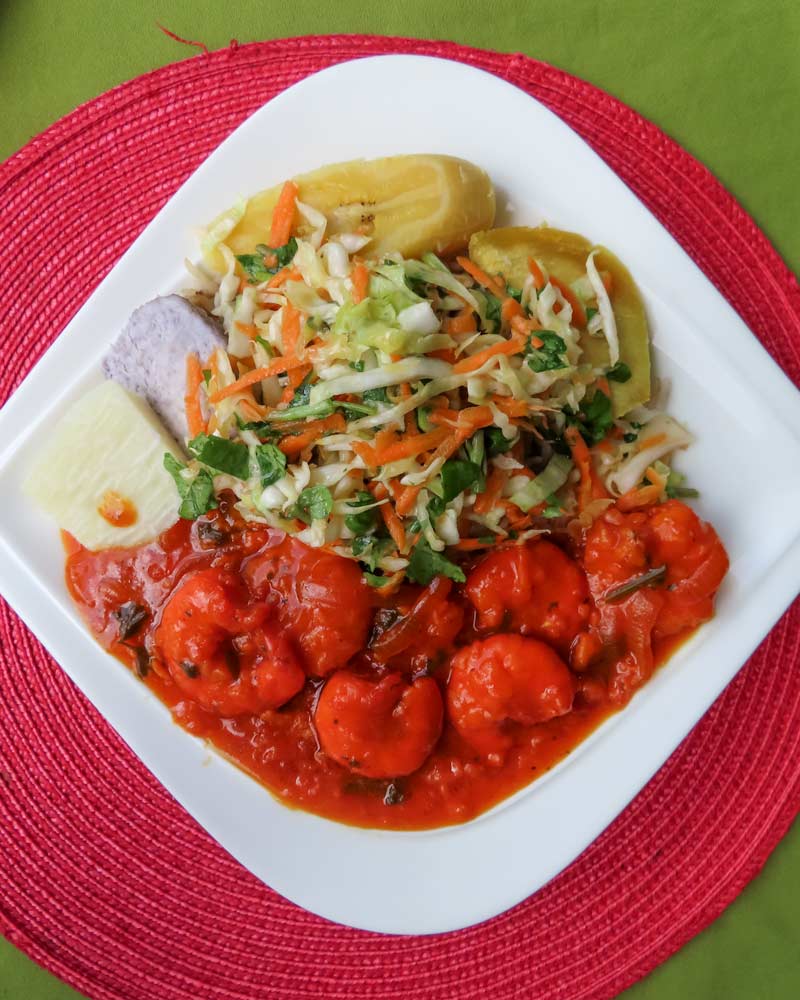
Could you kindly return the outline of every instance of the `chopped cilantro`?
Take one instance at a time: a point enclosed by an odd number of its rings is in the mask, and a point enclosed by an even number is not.
[[[632,376],[630,368],[626,363],[620,361],[607,371],[606,376],[611,381],[622,383],[629,381]]]
[[[275,444],[267,443],[255,447],[255,456],[259,471],[261,485],[266,488],[284,477],[286,466],[286,456]]]
[[[673,499],[697,498],[700,494],[696,489],[690,488],[683,485],[686,479],[684,475],[673,470],[669,472],[665,491],[668,498]]]
[[[433,426],[430,421],[430,409],[425,407],[419,407],[415,412],[417,425],[419,430],[424,433],[432,430]]]
[[[311,387],[311,382],[313,373],[309,372],[297,388],[289,404],[289,408],[307,405],[309,403]]]
[[[489,456],[493,457],[508,451],[513,447],[515,440],[506,438],[501,429],[496,427],[490,427],[484,430],[485,437],[485,441]]]
[[[486,319],[493,323],[498,328],[501,322],[502,305],[499,299],[495,295],[485,294],[486,304],[485,313]]]
[[[428,513],[432,518],[437,518],[444,513],[446,506],[445,502],[442,497],[432,493],[427,509]],[[416,531],[420,531],[420,527],[417,521],[417,525]]]
[[[623,435],[623,441],[626,443],[632,443],[636,441],[638,437],[638,432],[628,432]]]
[[[354,370],[358,372],[363,372],[365,368],[365,364],[363,360],[359,360],[355,362],[350,362],[350,367]]]
[[[251,284],[259,284],[267,280],[275,274],[278,269],[287,266],[293,259],[297,250],[297,241],[292,237],[287,244],[277,248],[271,248],[263,244],[257,244],[255,254],[244,254],[236,255],[236,259],[242,268]]]
[[[529,340],[525,355],[527,363],[531,370],[537,373],[565,368],[568,364],[564,356],[566,349],[566,342],[554,332],[549,330],[536,331],[534,336],[543,342],[540,348],[534,348]]]
[[[179,462],[169,453],[165,453],[163,463],[165,468],[172,476],[182,502],[179,508],[179,516],[184,519],[195,520],[202,514],[218,506],[214,494],[213,478],[207,470],[203,469],[191,480],[185,479],[182,473],[187,467]]]
[[[472,487],[478,487],[481,483],[483,476],[481,466],[473,462],[455,459],[446,461],[441,469],[441,478],[443,493],[442,499],[445,505],[464,491]]]
[[[522,289],[516,288],[508,284],[506,287],[507,294],[518,302],[521,302],[522,293]]]
[[[288,513],[290,517],[298,518],[308,524],[316,520],[327,519],[333,510],[333,497],[328,487],[321,485],[308,487],[301,492],[295,504],[293,504]]]
[[[273,351],[272,347],[264,338],[259,335],[255,336],[255,341],[265,350],[269,357],[273,357]]]
[[[205,384],[208,385],[212,377],[212,371],[209,369],[202,369],[202,373]]]
[[[552,494],[546,498],[546,506],[541,515],[547,518],[553,518],[561,516],[563,511],[557,498]]]
[[[603,440],[613,423],[613,416],[610,398],[598,389],[589,401],[584,401],[578,419],[578,423],[582,434],[590,444],[596,444]]]
[[[586,312],[587,322],[593,318],[598,312],[598,309],[594,307],[587,307],[585,311]]]
[[[380,538],[373,535],[360,535],[352,540],[351,547],[353,554],[370,570],[375,572],[381,559],[395,547],[390,538]]]
[[[188,449],[201,463],[216,472],[230,475],[241,480],[249,479],[249,452],[247,446],[242,443],[231,441],[222,437],[200,434],[188,443]]]
[[[362,393],[362,398],[364,401],[383,402],[389,403],[389,399],[386,387],[381,387],[367,390]]]
[[[275,272],[266,266],[263,255],[259,254],[242,254],[236,255],[236,259],[242,268],[251,284],[259,284],[268,280]]]
[[[437,576],[442,575],[462,584],[466,578],[460,567],[445,558],[442,554],[431,549],[425,538],[419,540],[412,551],[406,574],[409,580],[425,586]]]
[[[345,525],[355,536],[362,536],[375,529],[379,522],[379,509],[373,506],[345,516]],[[351,510],[374,504],[374,498],[368,491],[358,491],[357,498],[349,500],[348,505]]]
[[[316,404],[292,403],[285,409],[271,413],[272,422],[295,421],[320,418],[333,414],[335,407],[334,401],[324,400]]]
[[[249,422],[244,421],[237,412],[235,416],[239,430],[247,430],[251,431],[263,440],[276,438],[281,436],[285,433],[285,429],[273,426],[270,422],[261,422],[257,421]]]
[[[366,405],[336,400],[332,400],[334,406],[342,410],[346,419],[350,420],[375,413],[375,408],[371,405]]]
[[[265,257],[274,257],[276,266],[280,268],[284,267],[291,263],[297,251],[297,241],[293,236],[287,243],[279,247],[275,248],[270,247],[263,244],[257,244],[256,249]]]

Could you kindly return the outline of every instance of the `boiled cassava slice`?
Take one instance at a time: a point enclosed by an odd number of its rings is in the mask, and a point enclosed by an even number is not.
[[[116,546],[133,546],[153,539],[177,521],[179,500],[174,481],[162,465],[165,451],[182,460],[179,450],[147,404],[112,381],[106,381],[79,398],[48,433],[48,439],[28,477],[24,488],[30,497],[65,530],[91,551]]]

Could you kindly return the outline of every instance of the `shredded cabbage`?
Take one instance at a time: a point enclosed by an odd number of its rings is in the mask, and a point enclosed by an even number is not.
[[[607,292],[594,262],[594,258],[598,251],[592,251],[588,256],[586,264],[587,274],[598,303],[598,313],[602,318],[602,329],[608,344],[610,363],[611,367],[617,364],[620,355],[618,334],[613,309]]]

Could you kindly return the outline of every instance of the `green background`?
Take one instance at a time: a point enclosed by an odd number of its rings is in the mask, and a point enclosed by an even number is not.
[[[361,32],[443,38],[502,51],[520,51],[570,71],[617,96],[654,121],[709,167],[758,221],[793,271],[800,268],[800,132],[797,109],[800,96],[800,4],[795,0],[625,0],[460,0],[387,0],[369,3],[261,0],[238,5],[202,0],[120,2],[109,0],[0,0],[0,158],[7,156],[58,117],[119,82],[194,53],[164,36],[155,25],[157,20],[184,37],[202,40],[213,50],[235,38],[242,42],[310,33]],[[774,853],[762,874],[714,924],[645,980],[625,993],[625,1000],[782,1000],[800,996],[800,828],[796,827]],[[77,996],[0,939],[0,1000],[57,1000]]]

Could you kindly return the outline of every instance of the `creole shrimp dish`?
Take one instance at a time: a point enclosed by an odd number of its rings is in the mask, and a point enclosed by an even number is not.
[[[725,547],[703,515],[698,492],[671,464],[693,437],[666,409],[667,387],[652,376],[646,311],[631,274],[609,249],[553,226],[496,228],[492,182],[479,167],[451,157],[424,155],[335,164],[242,199],[206,226],[181,290],[140,305],[102,360],[103,379],[70,406],[29,473],[27,492],[62,528],[69,591],[95,637],[169,708],[176,723],[211,744],[285,803],[348,824],[399,829],[429,828],[468,821],[526,786],[565,757],[612,713],[623,708],[681,641],[710,618],[728,566]]]

